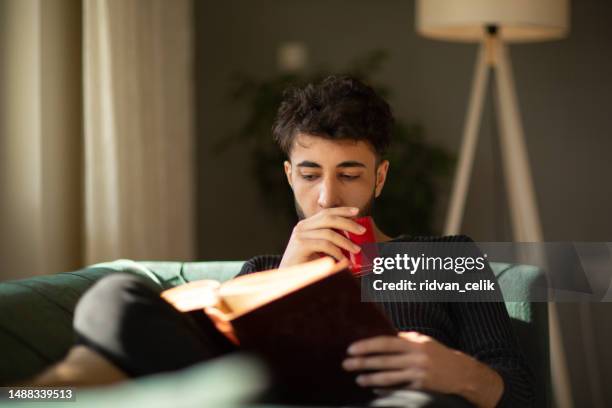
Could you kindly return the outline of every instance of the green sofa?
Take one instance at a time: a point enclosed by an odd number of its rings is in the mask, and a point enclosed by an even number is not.
[[[73,342],[72,318],[75,305],[82,294],[97,280],[111,273],[124,272],[145,276],[164,289],[200,279],[227,280],[237,275],[243,261],[193,262],[136,262],[129,260],[118,260],[113,262],[98,264],[76,271],[12,281],[0,282],[0,385],[18,381],[31,376],[63,357]],[[257,362],[245,357],[238,356],[211,364],[200,364],[178,373],[162,374],[102,390],[79,393],[78,401],[93,405],[145,405],[149,407],[164,406],[164,401],[175,406],[206,406],[206,401],[213,406],[234,405],[247,400],[265,386],[264,376]],[[548,340],[548,319],[546,303],[507,302],[506,305],[523,350],[536,375],[538,392],[537,406],[550,406],[550,382]],[[532,266],[491,263],[503,292],[515,300],[523,293],[529,292],[543,277],[542,271]],[[201,391],[206,383],[214,393]],[[193,384],[203,385],[199,387],[189,387]]]

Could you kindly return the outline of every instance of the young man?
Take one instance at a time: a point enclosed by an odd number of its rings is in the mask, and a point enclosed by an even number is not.
[[[335,230],[342,230],[360,234],[364,229],[351,218],[370,214],[375,200],[382,192],[389,166],[383,155],[389,144],[393,118],[388,104],[369,87],[352,78],[330,77],[321,83],[290,91],[281,105],[273,131],[275,140],[288,157],[283,166],[294,195],[296,210],[300,220],[293,230],[284,254],[276,256],[258,256],[246,262],[240,274],[293,265],[326,254],[338,259],[344,258],[342,251],[359,252],[359,248]],[[400,332],[399,336],[383,336],[361,340],[350,346],[343,366],[347,371],[369,370],[370,374],[359,375],[356,382],[363,387],[378,387],[408,384],[409,389],[456,395],[479,407],[510,406],[529,406],[533,404],[531,373],[518,347],[505,306],[502,302],[476,303],[382,303],[383,309]],[[207,338],[198,327],[203,321],[196,322],[189,316],[179,313],[159,297],[159,291],[132,277],[112,275],[101,280],[84,295],[77,306],[74,324],[78,339],[65,360],[39,376],[34,382],[40,384],[78,383],[82,384],[109,383],[132,377],[176,369],[213,357],[211,350],[223,345],[223,340]],[[403,234],[394,241],[458,242],[470,240],[466,237],[410,237]],[[393,240],[375,226],[375,237],[379,243]],[[102,306],[106,312],[103,317],[97,312]],[[154,339],[145,343],[137,339]]]

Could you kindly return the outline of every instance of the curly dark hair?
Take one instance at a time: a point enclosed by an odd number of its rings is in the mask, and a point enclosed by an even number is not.
[[[328,76],[319,83],[307,85],[301,88],[293,87],[285,91],[272,130],[274,139],[284,153],[289,157],[295,137],[299,132],[334,140],[346,139],[366,141],[372,146],[379,160],[384,154],[390,143],[390,135],[394,120],[389,104],[370,87],[357,79],[345,76]]]

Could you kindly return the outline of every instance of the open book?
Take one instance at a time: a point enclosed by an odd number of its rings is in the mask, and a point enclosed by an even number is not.
[[[362,401],[372,397],[372,391],[358,386],[355,381],[356,374],[347,372],[341,366],[349,345],[356,340],[381,335],[396,335],[396,330],[375,303],[362,302],[360,284],[348,269],[348,262],[335,262],[330,256],[292,267],[244,275],[223,283],[206,280],[189,283],[163,292],[161,296],[182,312],[204,311],[215,324],[207,327],[215,327],[243,350],[259,355],[269,367],[274,384],[280,384],[281,398],[306,403],[346,403]]]

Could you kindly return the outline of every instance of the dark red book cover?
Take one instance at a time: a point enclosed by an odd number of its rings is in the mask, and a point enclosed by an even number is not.
[[[347,269],[329,276],[272,301],[232,320],[233,329],[240,342],[240,348],[260,356],[269,367],[273,383],[278,388],[274,391],[283,401],[307,404],[343,404],[365,401],[374,397],[373,392],[357,385],[355,379],[357,374],[345,371],[341,364],[347,356],[346,350],[353,341],[380,335],[396,335],[397,331],[374,302],[362,302],[358,280]]]

